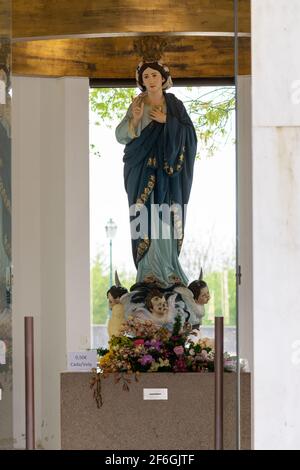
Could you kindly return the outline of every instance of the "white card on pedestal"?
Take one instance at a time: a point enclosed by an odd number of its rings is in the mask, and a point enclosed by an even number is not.
[[[97,368],[97,352],[95,351],[81,351],[77,352],[69,352],[68,355],[68,370],[71,371],[91,371],[92,368]]]
[[[143,399],[146,400],[168,400],[168,389],[166,388],[155,389],[153,388],[144,388],[143,391]]]

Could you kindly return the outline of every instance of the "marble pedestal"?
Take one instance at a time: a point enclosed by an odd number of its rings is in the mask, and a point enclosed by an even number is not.
[[[88,373],[69,373],[61,373],[61,443],[62,449],[138,450],[142,449],[151,450],[181,450],[214,449],[214,373],[208,373],[147,373],[141,374],[138,382],[132,381],[129,392],[122,391],[121,383],[116,384],[113,377],[101,378],[103,403],[102,408],[98,409],[89,388],[89,381],[92,376]],[[224,449],[235,449],[236,441],[236,373],[224,373]],[[241,376],[241,445],[243,449],[251,449],[251,424],[250,374],[244,372]],[[143,400],[143,388],[168,388],[168,400]]]

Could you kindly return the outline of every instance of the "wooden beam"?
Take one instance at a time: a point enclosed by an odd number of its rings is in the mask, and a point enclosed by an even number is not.
[[[12,0],[12,24],[13,38],[30,38],[47,36],[71,35],[108,33],[106,34],[127,33],[210,32],[234,32],[234,0],[152,0],[148,2],[137,0],[62,0],[56,1],[50,0]],[[239,32],[250,33],[250,0],[239,0]]]
[[[80,39],[69,39],[23,42],[14,44],[12,53],[13,61],[12,69],[14,74],[34,76],[60,77],[65,76],[76,76],[94,78],[112,79],[116,78],[121,79],[133,78],[136,66],[141,59],[134,50],[134,38],[130,37],[116,38]],[[172,38],[164,53],[163,60],[169,65],[173,78],[234,77],[234,38],[228,37],[196,37],[191,36]],[[239,74],[250,74],[250,38],[239,38]]]
[[[9,38],[11,33],[11,1],[9,0],[0,0],[0,38]]]

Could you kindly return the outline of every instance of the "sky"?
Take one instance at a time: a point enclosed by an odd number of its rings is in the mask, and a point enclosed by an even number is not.
[[[219,150],[211,157],[203,157],[195,162],[193,183],[187,213],[185,232],[185,239],[183,244],[182,253],[190,251],[190,241],[194,240],[200,250],[209,244],[213,267],[217,270],[221,262],[221,252],[233,253],[235,240],[236,187],[235,176],[235,145],[232,140],[235,136],[231,135],[226,144],[220,146]],[[90,160],[90,244],[91,262],[100,250],[109,267],[109,242],[106,237],[105,225],[111,217],[117,225],[117,232],[113,242],[113,268],[130,273],[136,273],[132,258],[127,197],[124,187],[123,178],[123,164],[122,160],[124,147],[115,140],[115,128],[119,122],[112,123],[112,129],[94,124],[99,118],[90,110],[90,141],[94,143],[102,156],[91,155]],[[182,99],[182,89],[173,87],[171,91]],[[232,132],[234,132],[234,123],[231,122]]]

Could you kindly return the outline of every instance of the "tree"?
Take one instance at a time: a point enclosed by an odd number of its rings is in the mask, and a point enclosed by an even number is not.
[[[202,267],[204,274],[212,272],[235,268],[235,248],[234,241],[233,243],[222,241],[217,237],[214,230],[214,226],[212,226],[209,232],[205,233],[204,236],[198,238],[198,239],[187,237],[184,241],[183,247],[180,254],[180,263],[190,279],[198,279]]]
[[[204,278],[209,288],[211,295],[211,299],[205,309],[205,316],[203,319],[203,325],[214,325],[214,318],[209,318],[208,312],[210,308],[210,304],[213,302],[212,308],[214,315],[224,315],[224,322],[226,326],[232,326],[236,325],[236,284],[235,269],[231,268],[227,270],[211,272],[204,276]],[[224,308],[226,301],[228,304],[228,314],[227,316]],[[227,282],[227,294],[224,290],[224,282]]]
[[[213,315],[224,315],[225,325],[235,325],[236,319],[236,288],[235,265],[235,253],[234,246],[221,245],[214,237],[214,227],[212,227],[211,232],[205,235],[207,236],[199,240],[193,239],[185,240],[182,252],[180,256],[181,265],[191,281],[199,278],[201,267],[203,270],[204,279],[207,283],[211,294],[211,299],[205,310],[205,316],[203,320],[203,325],[213,325],[214,322]],[[211,310],[212,316],[208,315]]]
[[[102,253],[98,253],[92,264],[91,271],[91,291],[92,313],[92,324],[105,324],[107,320],[109,311],[108,306],[107,295],[106,295],[110,285],[110,277],[105,265],[104,256]],[[129,276],[122,272],[118,273],[118,274],[123,287],[130,288],[135,282],[135,275]]]
[[[232,115],[235,110],[235,91],[234,87],[223,87],[210,87],[203,92],[201,87],[196,89],[197,95],[191,98],[190,94],[193,88],[189,87],[185,89],[188,93],[187,98],[183,100],[186,107],[194,123],[197,135],[199,141],[198,146],[198,157],[204,153],[208,156],[212,156],[216,152],[220,145],[226,143],[231,133],[231,119]]]
[[[198,139],[198,157],[203,155],[212,156],[222,142],[222,146],[227,141],[231,133],[232,114],[235,109],[235,91],[234,87],[225,86],[221,87],[213,87],[197,88],[187,87],[182,90],[187,95],[182,99],[194,123]],[[98,115],[99,121],[95,124],[105,123],[109,128],[116,119],[121,120],[132,101],[132,97],[136,95],[136,89],[132,88],[96,88],[91,90],[90,95],[90,103],[92,111]],[[95,154],[99,154],[93,143],[90,148]]]
[[[95,324],[105,324],[107,319],[108,313],[108,304],[106,294],[109,287],[109,274],[104,274],[103,263],[103,257],[98,253],[93,263],[91,270],[91,289],[92,311],[92,322]]]

